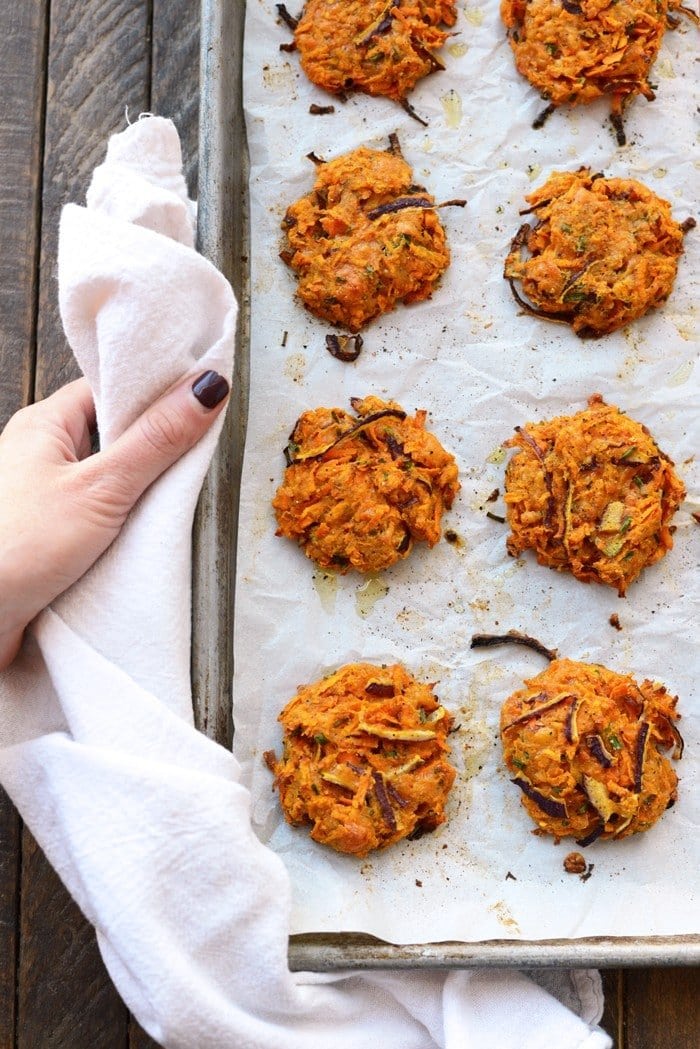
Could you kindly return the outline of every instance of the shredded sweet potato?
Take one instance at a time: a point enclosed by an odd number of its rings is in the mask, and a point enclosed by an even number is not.
[[[671,13],[681,11],[697,21],[697,15],[681,6],[681,0],[501,0],[501,13],[519,72],[528,79],[553,106],[584,104],[604,95],[610,95],[613,120],[621,145],[624,141],[621,119],[623,107],[637,95],[642,94],[649,100],[655,99],[649,80],[649,72],[659,50],[665,30],[678,24]]]
[[[619,839],[650,828],[677,799],[677,775],[661,752],[673,747],[675,760],[682,755],[682,739],[675,725],[677,700],[659,683],[646,680],[639,685],[632,676],[618,674],[603,667],[560,658],[505,701],[501,714],[501,736],[505,762],[522,794],[522,804],[539,828],[557,839],[574,836],[582,846],[596,839]]]
[[[311,824],[311,838],[338,851],[364,857],[371,849],[384,848],[404,838],[432,830],[445,821],[445,803],[456,774],[448,759],[447,738],[453,719],[434,694],[431,685],[419,683],[401,665],[379,666],[351,663],[318,682],[301,687],[279,716],[284,732],[283,756],[279,761],[273,751],[264,755],[273,774],[285,817],[292,825]]]
[[[299,277],[297,295],[312,314],[355,333],[376,316],[393,309],[398,302],[413,303],[428,298],[451,260],[443,228],[436,212],[434,198],[421,187],[413,185],[411,168],[394,149],[384,152],[363,147],[327,163],[319,163],[314,189],[288,208],[283,224],[289,246],[280,255]]]
[[[544,184],[526,198],[537,220],[535,225],[524,224],[515,237],[505,264],[504,277],[512,283],[519,280],[532,306],[515,295],[525,310],[546,318],[568,322],[580,337],[606,335],[663,304],[672,290],[683,245],[684,228],[691,228],[693,221],[683,227],[673,219],[669,203],[635,180],[602,177],[583,167],[575,172],[555,172]]]
[[[571,573],[578,579],[613,586],[621,596],[645,568],[662,558],[673,545],[671,519],[685,496],[685,488],[675,472],[672,462],[658,447],[645,428],[615,407],[604,403],[600,395],[593,395],[584,411],[519,428],[505,446],[518,449],[507,466],[505,499],[511,532],[506,545],[513,556],[532,548],[540,564]]]
[[[456,4],[450,0],[308,0],[294,34],[303,70],[313,83],[335,95],[358,91],[402,101],[420,79],[443,66],[433,52],[442,47],[448,36],[446,28],[454,25],[457,17]]]
[[[420,410],[411,418],[395,403],[371,397],[353,400],[354,416],[338,408],[321,408],[302,414],[295,427],[286,451],[289,464],[282,483],[273,500],[278,526],[277,534],[297,541],[309,557],[321,566],[343,573],[351,569],[363,572],[382,570],[409,554],[415,541],[426,541],[431,547],[440,539],[442,510],[451,506],[459,487],[457,466],[454,459],[425,428],[426,413]]]

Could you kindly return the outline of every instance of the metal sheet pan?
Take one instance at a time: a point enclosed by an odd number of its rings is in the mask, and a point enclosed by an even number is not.
[[[199,198],[199,249],[230,279],[241,305],[236,356],[233,396],[225,430],[202,493],[195,527],[193,573],[193,638],[192,673],[196,723],[201,731],[229,747],[232,739],[231,693],[233,670],[233,614],[238,491],[245,438],[247,412],[250,286],[248,265],[249,237],[247,194],[248,164],[243,111],[241,70],[245,0],[202,0]],[[597,938],[537,941],[493,940],[475,943],[389,944],[368,936],[343,933],[291,936],[288,957],[291,969],[326,971],[333,969],[600,966],[700,965],[700,936]]]

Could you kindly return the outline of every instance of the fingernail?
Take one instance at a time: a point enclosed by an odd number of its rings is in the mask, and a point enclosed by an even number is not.
[[[229,391],[229,385],[226,379],[214,370],[207,370],[192,384],[192,390],[195,396],[202,406],[208,409],[213,409],[226,397]]]

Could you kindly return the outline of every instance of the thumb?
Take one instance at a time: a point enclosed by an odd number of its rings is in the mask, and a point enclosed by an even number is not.
[[[191,376],[170,389],[152,405],[112,444],[100,453],[102,477],[111,481],[126,513],[141,495],[161,474],[199,441],[222,411],[229,393],[229,384],[223,376],[212,370],[203,373],[193,380]]]

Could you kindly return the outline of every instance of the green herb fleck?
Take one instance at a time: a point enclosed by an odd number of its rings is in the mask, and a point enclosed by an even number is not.
[[[574,286],[565,292],[562,300],[566,303],[580,303],[588,300],[589,294],[583,289]]]
[[[612,558],[619,554],[624,544],[624,539],[619,534],[602,548],[605,555]]]

